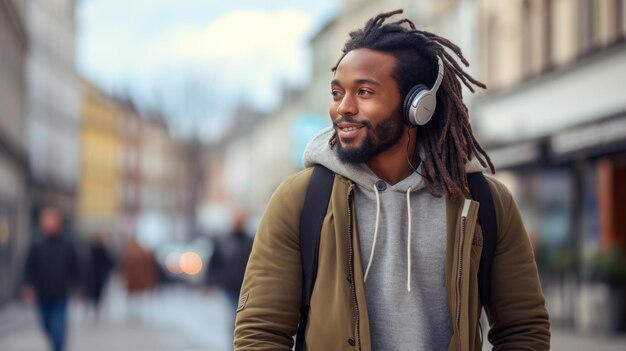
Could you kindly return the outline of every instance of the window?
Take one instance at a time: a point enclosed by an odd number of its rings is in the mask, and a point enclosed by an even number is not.
[[[612,0],[608,2],[606,12],[608,17],[609,29],[608,27],[609,34],[608,43],[611,44],[617,41],[623,37],[622,27],[623,25],[623,13],[624,9],[623,6],[626,1],[622,0]]]
[[[626,38],[626,0],[621,0],[618,4],[618,9],[617,13],[618,19],[617,24],[618,22],[620,36],[621,40]]]
[[[579,3],[580,22],[579,31],[579,54],[583,54],[587,52],[591,49],[593,40],[593,30],[594,8],[593,4],[591,0],[584,0]]]
[[[531,21],[532,15],[530,1],[528,0],[524,0],[522,3],[522,8],[521,12],[522,16],[521,21],[521,52],[522,58],[521,62],[522,66],[522,76],[527,77],[531,74],[532,66],[532,37],[531,28],[532,30]]]
[[[498,68],[498,63],[497,59],[498,55],[497,48],[497,24],[495,16],[492,13],[487,19],[487,31],[486,50],[487,54],[486,67],[486,74],[489,84],[497,84]]]
[[[552,53],[553,37],[553,0],[544,0],[542,6],[543,4],[543,10],[542,8],[543,16],[542,34],[541,36],[543,40],[542,53],[542,72],[550,68],[552,64],[553,57]]]
[[[130,183],[126,183],[124,187],[124,203],[129,207],[133,205],[136,201],[137,196],[137,192],[134,184]]]
[[[607,0],[601,1],[587,0],[583,0],[579,6],[581,24],[579,33],[580,37],[580,47],[579,54],[584,54],[598,47],[604,47],[613,43],[624,36],[624,18],[624,0]]]
[[[138,167],[137,163],[137,154],[135,149],[133,148],[128,148],[125,153],[125,169],[131,171],[131,172],[135,172]]]

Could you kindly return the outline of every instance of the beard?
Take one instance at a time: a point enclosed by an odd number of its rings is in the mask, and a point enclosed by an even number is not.
[[[339,159],[343,162],[354,164],[363,163],[367,162],[376,156],[387,150],[396,144],[402,136],[403,130],[403,122],[400,113],[399,107],[395,112],[390,115],[374,127],[368,121],[362,122],[367,130],[366,136],[360,145],[354,148],[347,149],[343,147],[340,139],[338,139],[337,146],[337,151]],[[343,121],[350,122],[357,122],[348,118],[342,117]]]

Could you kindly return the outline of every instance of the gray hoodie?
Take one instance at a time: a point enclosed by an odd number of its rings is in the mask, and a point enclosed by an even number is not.
[[[355,194],[356,216],[363,260],[366,300],[370,322],[372,345],[373,350],[447,350],[452,333],[452,328],[446,296],[444,277],[444,266],[446,234],[445,199],[432,196],[425,188],[423,179],[418,173],[414,173],[396,184],[390,185],[381,180],[364,164],[347,164],[339,159],[335,149],[331,149],[328,142],[333,132],[332,127],[328,127],[314,136],[307,146],[304,156],[305,167],[320,164],[356,183]],[[482,166],[474,160],[465,167],[467,172],[482,171]]]

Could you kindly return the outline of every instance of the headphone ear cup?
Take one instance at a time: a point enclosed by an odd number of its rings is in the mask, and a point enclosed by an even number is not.
[[[412,105],[416,105],[414,100],[424,91],[428,91],[429,89],[428,87],[422,84],[418,84],[413,87],[406,96],[404,100],[403,107],[403,111],[402,115],[405,123],[412,127],[416,127],[419,125],[416,121],[412,121],[410,117],[411,113],[411,109],[417,109]]]

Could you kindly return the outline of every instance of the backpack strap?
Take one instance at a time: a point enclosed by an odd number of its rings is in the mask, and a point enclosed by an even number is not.
[[[315,281],[318,265],[318,257],[320,237],[323,222],[327,211],[334,180],[334,173],[325,167],[320,165],[315,165],[313,171],[310,182],[307,189],[300,219],[300,245],[303,275],[302,284],[302,300],[300,310],[300,320],[296,338],[296,351],[300,351],[304,350],[306,323],[307,325],[311,297]]]
[[[469,188],[472,198],[480,203],[478,214],[478,218],[483,234],[483,247],[481,255],[480,266],[478,274],[479,292],[480,301],[483,306],[490,304],[491,292],[491,269],[497,241],[497,225],[495,209],[492,195],[488,184],[485,177],[481,172],[469,173],[467,176]]]

